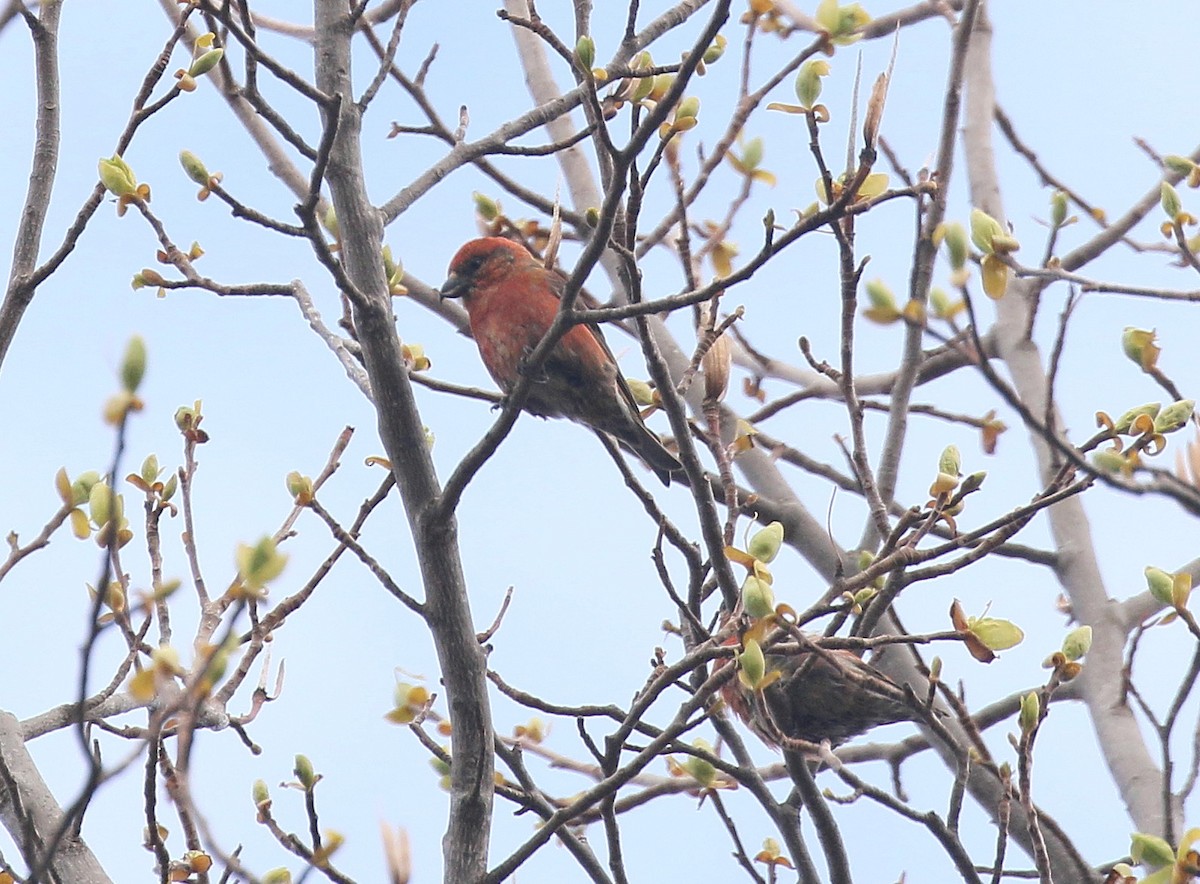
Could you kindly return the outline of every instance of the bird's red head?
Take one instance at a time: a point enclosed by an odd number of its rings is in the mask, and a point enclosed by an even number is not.
[[[501,237],[486,237],[469,241],[460,248],[450,263],[447,278],[440,290],[441,298],[470,298],[472,288],[478,284],[485,284],[491,279],[502,277],[513,266],[536,261],[530,252],[522,245],[512,240]]]

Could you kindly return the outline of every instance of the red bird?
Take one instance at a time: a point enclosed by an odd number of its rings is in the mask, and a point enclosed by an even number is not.
[[[542,265],[524,246],[503,237],[474,239],[462,246],[450,263],[448,278],[440,291],[442,298],[460,297],[468,313],[471,329],[485,367],[505,394],[512,390],[524,371],[524,362],[544,336],[558,313],[563,279]],[[598,327],[589,323],[571,327],[558,341],[531,384],[523,409],[540,417],[564,417],[613,436],[646,463],[667,486],[671,473],[683,467],[644,424],[630,390]]]

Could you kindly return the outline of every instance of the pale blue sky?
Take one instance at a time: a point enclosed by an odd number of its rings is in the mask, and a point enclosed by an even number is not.
[[[132,274],[154,263],[154,235],[134,212],[121,219],[106,203],[63,268],[38,291],[0,376],[0,531],[32,537],[56,507],[54,472],[107,468],[113,437],[99,416],[126,339],[138,332],[150,347],[144,411],[132,421],[123,476],[152,451],[166,467],[180,460],[173,411],[201,397],[212,441],[201,449],[196,496],[199,542],[211,585],[231,578],[234,545],[274,531],[291,506],[282,479],[290,469],[316,475],[343,425],[359,428],[342,467],[321,498],[346,524],[382,476],[362,460],[380,452],[372,411],[289,301],[130,290]],[[476,621],[485,628],[510,584],[516,592],[490,662],[513,684],[558,703],[626,701],[642,686],[656,644],[678,651],[659,625],[675,614],[658,585],[649,556],[655,532],[591,435],[569,424],[524,418],[465,494],[459,522]],[[249,729],[265,754],[252,758],[232,732],[203,735],[196,754],[195,790],[219,839],[258,871],[291,862],[255,825],[249,787],[257,777],[272,785],[278,818],[295,832],[304,830],[301,796],[278,789],[302,751],[326,777],[317,790],[322,823],[348,836],[336,862],[359,881],[381,880],[380,819],[409,830],[419,881],[438,880],[446,800],[413,737],[384,721],[398,667],[437,679],[427,634],[347,556],[274,643],[273,660],[287,662],[285,691]],[[997,4],[994,16],[998,100],[1046,166],[1115,216],[1159,177],[1130,138],[1140,136],[1164,154],[1195,149],[1193,59],[1200,9],[1190,2]],[[201,203],[175,160],[181,148],[196,152],[239,198],[288,221],[294,203],[206,81],[145,126],[125,158],[153,190],[153,206],[181,246],[197,239],[208,252],[199,269],[222,282],[304,280],[330,323],[339,315],[336,294],[306,247],[233,220],[217,200]],[[111,154],[137,85],[171,29],[155,3],[67,3],[63,16],[63,149],[43,252],[50,251],[94,183],[97,158]],[[72,697],[97,548],[63,535],[12,573],[0,591],[8,663],[0,671],[0,706],[24,718]],[[1200,389],[1195,308],[1090,294],[1079,308],[1060,383],[1068,428],[1085,439],[1095,410],[1119,411],[1162,394],[1119,353],[1122,327],[1158,327],[1165,369],[1187,394]],[[1043,680],[1041,661],[1063,635],[1052,575],[1005,562],[930,585],[902,609],[910,630],[944,629],[950,599],[1020,621],[1029,640],[986,669],[955,647],[943,652],[951,677],[964,679],[972,706]],[[467,103],[476,137],[529,106],[509,34],[489,3],[416,4],[398,55],[411,73],[434,41],[442,46],[427,85],[445,119]],[[837,355],[836,255],[829,236],[815,235],[728,298],[746,307],[745,332],[758,348],[796,363],[801,333],[824,359]],[[939,450],[951,441],[963,448],[965,472],[987,468],[990,479],[965,519],[979,525],[1037,490],[1018,420],[972,377],[932,383],[918,398],[977,415],[995,406],[1012,429],[989,460],[969,430],[916,420],[898,496],[923,504]],[[1041,736],[1034,793],[1095,863],[1123,853],[1130,824],[1108,786],[1081,710],[1056,709]],[[624,830],[632,880],[736,880],[729,844],[712,813],[679,796],[632,813]],[[1145,564],[1175,567],[1194,557],[1195,527],[1172,506],[1098,491],[1087,504],[1113,595],[1139,592]],[[933,156],[948,54],[945,22],[934,20],[902,33],[883,133],[911,170]],[[392,225],[386,238],[408,271],[437,286],[457,245],[475,235],[470,192],[499,193],[472,170],[462,169]],[[0,145],[0,241],[10,243],[27,176],[32,113],[29,35],[18,21],[0,35],[0,115],[10,126]],[[933,840],[871,807],[837,807],[861,880],[943,880],[950,868]],[[750,252],[768,207],[782,219],[815,199],[807,136],[798,118],[759,112],[746,129],[767,139],[765,165],[780,177],[777,188],[757,187],[733,235]],[[151,855],[141,850],[140,767],[100,791],[83,832],[116,881],[150,880]],[[372,197],[383,202],[443,152],[432,140],[385,140],[391,122],[421,123],[413,105],[389,86],[377,100],[363,130]],[[414,304],[397,301],[400,335],[425,346],[437,378],[492,388],[470,342]],[[491,422],[487,406],[417,389],[443,477]],[[860,253],[872,255],[867,275],[906,288],[913,213],[897,201],[858,225]],[[998,139],[997,150],[1007,211],[1028,262],[1041,253],[1049,193]],[[845,430],[839,406],[811,402],[763,426],[840,467],[833,434]],[[363,541],[407,591],[421,593],[401,509],[394,499],[372,520]],[[1146,285],[1196,288],[1195,277],[1119,248],[1088,274]],[[798,476],[800,493],[847,547],[858,540],[864,511],[857,501]],[[30,746],[61,801],[68,802],[81,781],[73,734],[58,733]],[[306,514],[273,599],[299,587],[332,546],[324,526]],[[856,49],[839,51],[823,99],[835,113],[825,139],[829,156],[841,158]],[[730,52],[697,87],[714,124],[735,87],[741,28],[729,23]],[[900,354],[901,332],[861,324],[857,362],[864,372],[888,369]],[[801,606],[825,587],[793,553],[775,564],[779,597]],[[923,759],[904,769],[914,806],[945,810],[948,782]],[[582,880],[566,851],[544,848],[518,876],[524,881]],[[498,801],[493,860],[527,836],[534,821]],[[552,159],[497,161],[530,185],[552,193],[558,175]],[[673,262],[658,254],[644,262],[648,294],[667,294],[681,287]],[[731,795],[750,848],[770,832],[746,795]],[[616,45],[623,17],[598,8],[594,30],[600,60]],[[803,45],[762,37],[755,81]],[[278,86],[268,92],[311,138],[317,115]],[[311,62],[303,43],[271,36],[270,47],[302,73]],[[168,575],[185,576],[177,522],[166,523]],[[861,47],[868,81],[888,63],[890,40]],[[1065,292],[1047,293],[1037,337],[1047,345]],[[609,336],[629,375],[646,374],[629,339]],[[691,532],[687,493],[677,487],[663,495],[673,516]],[[580,756],[570,723],[557,722],[549,748]],[[136,540],[124,555],[136,585],[145,586],[147,569]],[[961,161],[951,189],[951,216],[967,219]],[[587,783],[564,773],[546,773],[544,783],[569,795]],[[195,604],[181,591],[175,616],[182,646]],[[734,188],[732,177],[698,207],[716,216]],[[501,731],[529,718],[509,703],[495,703]],[[975,825],[966,836],[982,860],[993,833]],[[277,16],[308,15],[307,4],[261,3]],[[99,673],[121,650],[108,636],[96,652]],[[1145,651],[1169,672],[1186,650]],[[693,168],[696,142],[713,140],[703,122],[683,151]],[[1086,219],[1063,235],[1072,246],[1095,230]],[[1047,545],[1045,524],[1037,521],[1020,539]],[[106,739],[106,761],[114,762],[131,747]],[[997,754],[1010,758],[1001,727],[989,738]],[[1140,240],[1157,240],[1157,217],[1137,230]],[[567,6],[542,11],[557,28]],[[514,198],[501,196],[506,210],[524,215]],[[643,3],[643,20],[666,4]],[[688,341],[683,316],[671,326]],[[793,100],[789,82],[774,98]]]

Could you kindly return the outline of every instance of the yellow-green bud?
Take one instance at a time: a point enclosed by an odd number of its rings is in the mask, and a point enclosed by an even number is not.
[[[682,99],[676,107],[675,116],[676,125],[682,120],[696,118],[700,107],[700,99],[694,96],[687,96]]]
[[[935,287],[930,289],[929,298],[929,302],[935,315],[941,317],[945,317],[949,310],[951,303],[949,297],[945,291],[939,287]]]
[[[305,504],[312,500],[313,494],[313,483],[311,478],[303,475],[296,471],[290,471],[286,477],[286,486],[289,493],[299,504]]]
[[[747,615],[756,619],[768,616],[775,612],[775,601],[771,585],[750,574],[745,580],[742,589],[742,597],[743,607]]]
[[[128,392],[132,394],[136,392],[144,376],[146,368],[147,353],[144,340],[139,336],[135,335],[129,340],[120,368],[120,375],[123,388]]]
[[[968,255],[968,240],[966,230],[960,222],[950,222],[942,226],[942,238],[946,248],[948,259],[953,270],[958,271],[965,267]]]
[[[648,382],[635,378],[627,378],[625,379],[636,404],[641,407],[647,407],[655,404],[654,390]]]
[[[1180,197],[1174,187],[1166,182],[1162,182],[1160,189],[1160,203],[1166,215],[1173,221],[1182,209]]]
[[[153,484],[157,479],[161,471],[156,455],[150,454],[144,460],[140,470],[140,476],[147,485]]]
[[[1079,660],[1087,654],[1092,644],[1092,626],[1085,625],[1072,630],[1064,639],[1062,646],[1062,652],[1068,661]]]
[[[748,544],[747,552],[756,559],[765,563],[769,563],[774,560],[780,550],[784,537],[784,526],[778,521],[773,521],[753,535]]]
[[[998,221],[982,210],[975,207],[970,214],[971,241],[985,254],[991,254],[996,250],[994,242],[996,237],[1006,237],[1007,233]]]
[[[1109,474],[1115,474],[1125,469],[1128,463],[1124,455],[1109,449],[1104,449],[1094,453],[1091,458],[1093,466],[1102,473]]]
[[[716,767],[706,759],[695,756],[688,756],[688,760],[684,766],[688,773],[702,786],[709,787],[714,783],[716,776]],[[693,742],[693,746],[701,751],[712,752],[712,747],[708,742],[702,739],[698,739]]]
[[[1065,192],[1061,190],[1056,190],[1051,197],[1051,217],[1052,225],[1056,228],[1061,227],[1066,219],[1068,207],[1067,196]]]
[[[89,495],[89,512],[94,525],[103,526],[111,520],[115,504],[113,491],[106,483],[98,482],[91,487]]]
[[[943,451],[940,457],[938,466],[939,472],[946,473],[953,476],[957,476],[961,475],[961,455],[959,449],[954,445],[948,445]]]
[[[802,65],[797,75],[794,86],[797,98],[801,106],[808,109],[815,105],[822,91],[822,85],[821,78],[829,74],[830,68],[829,62],[822,59],[812,59]]]
[[[287,556],[277,550],[275,541],[269,536],[263,538],[252,547],[246,544],[239,544],[236,553],[236,562],[243,581],[250,590],[259,590],[281,573],[287,561]]]
[[[88,500],[93,487],[102,481],[100,475],[96,470],[89,470],[79,475],[70,485],[72,505],[77,506]]]
[[[1126,327],[1122,334],[1122,348],[1126,356],[1145,370],[1154,366],[1161,351],[1156,342],[1156,333],[1154,329],[1149,330],[1132,327]]]
[[[99,176],[104,186],[114,195],[118,197],[130,196],[136,193],[137,187],[136,177],[130,167],[119,154],[115,154],[110,158],[100,160],[98,164]]]
[[[254,782],[252,789],[252,798],[257,808],[270,801],[270,796],[268,787],[264,780],[259,779]]]
[[[490,197],[479,192],[473,192],[473,198],[476,212],[483,221],[488,222],[494,221],[500,214],[500,204]]]
[[[270,870],[265,873],[262,878],[262,884],[292,884],[292,877],[290,871],[284,867],[280,867]]]
[[[714,39],[713,43],[707,48],[702,58],[704,64],[711,64],[720,59],[724,53],[727,43],[727,39],[719,33]]]
[[[737,658],[740,670],[739,677],[746,686],[756,689],[766,675],[766,665],[765,656],[759,643],[752,639],[748,639],[745,643],[743,652]]]
[[[192,77],[198,77],[207,73],[219,63],[223,56],[224,50],[220,48],[215,48],[207,51],[194,59],[187,72]]]
[[[164,484],[160,497],[163,502],[169,502],[176,492],[178,484],[178,474],[173,472]]]
[[[1176,859],[1175,852],[1162,837],[1138,832],[1132,834],[1130,856],[1135,862],[1151,869],[1158,869],[1174,865]]]
[[[654,77],[653,84],[649,97],[656,101],[660,100],[668,92],[676,78],[674,74],[663,73]]]
[[[1154,423],[1154,430],[1159,433],[1168,433],[1179,429],[1190,420],[1195,410],[1195,400],[1189,399],[1183,399],[1175,402],[1165,407],[1156,417]]]
[[[746,142],[742,156],[741,161],[746,170],[751,171],[755,170],[762,161],[764,153],[764,143],[762,137],[755,137]]]
[[[655,77],[642,77],[637,80],[630,98],[630,100],[636,103],[648,98],[654,90],[655,82]]]
[[[870,301],[873,306],[882,310],[893,311],[897,310],[894,296],[889,287],[881,279],[874,279],[866,284],[866,291]]]
[[[1001,651],[1014,647],[1022,641],[1024,637],[1023,631],[1015,624],[1010,621],[997,618],[983,617],[969,620],[969,631],[977,637],[989,649],[993,651]]]
[[[586,71],[590,71],[595,61],[595,42],[591,36],[585,35],[579,38],[575,50],[575,54],[582,68]]]
[[[1114,423],[1113,429],[1117,433],[1123,433],[1128,431],[1136,420],[1143,415],[1147,415],[1152,419],[1158,416],[1162,404],[1155,402],[1133,408],[1122,414]]]
[[[199,412],[195,408],[186,406],[180,406],[177,410],[174,416],[174,421],[178,429],[182,432],[192,429],[195,425],[199,416]]]
[[[1144,571],[1149,590],[1155,599],[1167,605],[1173,605],[1172,593],[1174,580],[1173,575],[1157,567],[1147,566]]]
[[[181,165],[188,177],[196,183],[205,186],[209,184],[211,177],[204,163],[192,152],[185,150],[178,155]]]
[[[1172,173],[1182,176],[1186,176],[1190,174],[1196,166],[1194,162],[1186,157],[1178,155],[1168,155],[1163,157],[1163,164],[1166,169]]]
[[[311,761],[303,754],[295,755],[294,772],[300,784],[307,790],[312,788],[315,783],[315,772]]]
[[[1019,715],[1019,725],[1022,732],[1027,734],[1035,728],[1038,722],[1040,714],[1040,700],[1037,692],[1030,692],[1022,696]]]

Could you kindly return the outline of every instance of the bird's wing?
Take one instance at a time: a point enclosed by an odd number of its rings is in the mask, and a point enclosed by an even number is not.
[[[619,395],[624,403],[640,423],[641,417],[640,406],[638,405],[613,353],[606,340],[601,329],[596,322],[581,323],[589,330],[601,347],[609,361],[616,367],[615,376]],[[560,301],[567,278],[556,270],[549,269],[545,271],[549,277],[551,290]],[[601,306],[594,298],[581,290],[576,302],[582,300],[586,309],[596,309]]]

